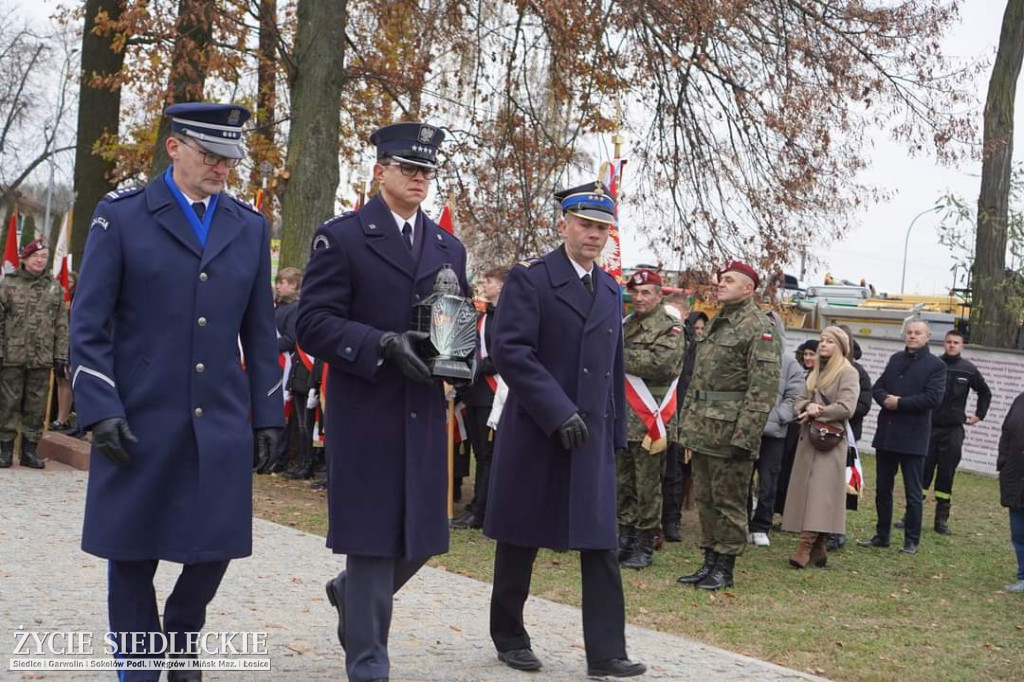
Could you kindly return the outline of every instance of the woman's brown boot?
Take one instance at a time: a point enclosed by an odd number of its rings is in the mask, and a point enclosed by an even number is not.
[[[806,567],[810,561],[810,554],[812,546],[818,534],[804,530],[800,535],[796,551],[789,561],[790,565],[796,568],[802,569]]]
[[[824,568],[827,563],[827,549],[826,544],[827,538],[827,534],[823,533],[818,533],[812,545],[810,553],[810,562],[820,568]]]

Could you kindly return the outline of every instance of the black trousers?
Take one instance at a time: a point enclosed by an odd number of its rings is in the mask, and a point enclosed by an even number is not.
[[[689,470],[689,465],[683,463],[683,449],[677,442],[670,442],[667,447],[663,482],[662,487],[662,529],[671,523],[679,523],[681,520],[684,480]]]
[[[785,447],[785,438],[777,438],[762,436],[758,461],[755,464],[751,479],[751,491],[753,491],[754,473],[757,477],[757,502],[749,521],[749,532],[770,533],[775,509],[775,500],[779,476],[781,471]],[[753,500],[748,498],[748,512],[753,506]]]
[[[931,485],[934,475],[935,483],[935,499],[951,500],[951,496],[954,476],[962,457],[962,449],[965,433],[963,425],[932,427],[929,445],[929,450],[924,462],[923,481],[922,487],[923,491],[927,491]]]
[[[785,438],[781,469],[778,475],[775,499],[775,513],[784,514],[784,509],[789,483],[794,462],[796,449],[799,439],[801,425],[796,422],[791,422],[787,428],[787,433]]]
[[[877,470],[876,481],[876,508],[877,518],[876,535],[885,540],[890,539],[892,518],[894,482],[897,469],[902,471],[906,500],[905,529],[904,527],[905,543],[920,543],[922,520],[922,476],[925,457],[918,455],[913,455],[878,449],[876,453]]]
[[[362,682],[389,677],[388,639],[393,607],[393,597],[424,564],[428,558],[402,559],[348,555],[346,569],[333,580],[345,596],[345,617],[346,671],[350,682]]]
[[[485,516],[494,443],[489,437],[490,431],[487,422],[492,406],[472,406],[467,408],[466,426],[467,434],[476,458],[476,468],[474,482],[474,498],[468,509],[481,521]]]
[[[604,550],[580,550],[580,558],[582,579],[582,614],[585,649],[588,662],[626,658],[624,600],[616,550]],[[492,640],[499,652],[532,647],[523,620],[523,608],[529,594],[533,565],[538,551],[537,547],[524,547],[498,542],[495,557],[494,579],[490,609],[490,628]]]
[[[185,651],[190,639],[196,638],[205,624],[207,606],[215,595],[228,565],[229,561],[209,562],[184,565],[173,590],[165,602],[163,623],[161,627],[153,579],[160,561],[154,560],[132,561],[108,560],[108,607],[110,632],[117,638],[117,658],[165,658],[164,654],[150,651],[148,635],[143,642],[133,642],[131,633],[161,633],[174,640],[174,648],[168,651]],[[124,671],[120,679],[126,682],[155,682],[160,676],[160,670]],[[157,637],[156,646],[162,644]]]

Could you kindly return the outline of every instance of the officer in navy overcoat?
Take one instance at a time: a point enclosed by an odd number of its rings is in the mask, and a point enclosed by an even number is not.
[[[263,452],[273,447],[283,423],[281,373],[278,367],[272,299],[268,223],[259,213],[222,191],[229,170],[242,158],[241,129],[250,112],[237,105],[200,103],[172,105],[164,112],[173,119],[166,147],[174,165],[145,187],[110,192],[96,207],[89,233],[71,321],[72,382],[79,422],[94,434],[81,547],[87,552],[109,560],[109,614],[112,633],[163,632],[176,637],[175,652],[187,651],[187,633],[198,633],[230,559],[251,554],[253,439]],[[160,559],[185,564],[166,606],[162,628],[151,581]],[[133,671],[127,679],[156,681],[159,671]],[[198,679],[199,671],[177,671],[171,680]],[[117,655],[131,657],[132,651],[120,646]]]
[[[589,675],[628,676],[643,674],[645,667],[626,658],[623,596],[617,556],[616,485],[616,449],[626,448],[626,413],[620,291],[615,279],[593,264],[606,243],[615,213],[615,202],[601,183],[594,183],[556,193],[563,215],[559,224],[565,243],[544,257],[520,263],[510,272],[495,319],[493,360],[509,388],[494,449],[485,533],[498,541],[491,606],[491,634],[501,660],[516,670],[537,670],[542,662],[533,654],[523,620],[523,605],[528,595],[533,562],[539,547],[580,550],[582,574],[584,635]]]
[[[446,407],[441,381],[433,378],[412,347],[425,335],[409,331],[413,307],[431,294],[438,271],[447,263],[457,274],[464,292],[469,293],[465,276],[466,252],[461,243],[430,220],[420,208],[436,170],[436,153],[445,133],[432,126],[412,122],[389,125],[376,131],[369,140],[378,147],[373,176],[381,191],[360,210],[331,219],[316,230],[302,289],[297,329],[300,346],[329,365],[326,414],[329,524],[327,544],[335,553],[347,555],[346,570],[327,583],[327,596],[339,613],[338,641],[345,648],[348,679],[359,682],[389,678],[387,643],[393,596],[430,556],[448,551],[447,502]]]

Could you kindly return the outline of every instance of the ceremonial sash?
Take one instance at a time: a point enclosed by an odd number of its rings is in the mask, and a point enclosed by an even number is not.
[[[477,324],[479,339],[478,346],[481,360],[486,359],[489,355],[485,340],[486,314],[480,316]],[[496,375],[483,375],[492,392],[496,393],[498,385]]]
[[[674,379],[662,401],[659,405],[641,377],[626,373],[626,400],[647,429],[648,433],[641,446],[653,454],[659,453],[665,450],[667,446],[667,424],[675,413],[677,402],[677,387],[679,376]]]
[[[859,496],[862,492],[864,487],[863,470],[859,453],[850,424],[847,421],[847,437],[848,447],[852,447],[854,451],[853,465],[846,468],[846,479],[848,490],[848,494],[857,495]]]
[[[454,430],[454,444],[460,444],[468,439],[468,433],[466,427],[465,420],[467,409],[463,402],[458,402],[454,408],[454,417],[455,421]]]

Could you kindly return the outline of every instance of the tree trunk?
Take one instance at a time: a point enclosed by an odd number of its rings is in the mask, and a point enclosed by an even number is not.
[[[1004,15],[996,59],[993,68],[985,106],[982,174],[979,198],[975,256],[973,268],[971,323],[971,342],[996,347],[1013,345],[1015,318],[1010,305],[1009,285],[1014,281],[1006,277],[1006,256],[1008,233],[1008,210],[1013,148],[1013,122],[1016,87],[1024,56],[1024,0],[1008,0]]]
[[[344,31],[346,23],[346,0],[298,0],[298,25],[294,51],[296,68],[291,88],[291,120],[286,163],[288,183],[282,197],[281,266],[303,267],[308,258],[312,235],[319,225],[333,215],[339,176],[338,148],[340,129],[339,103],[344,79]]]
[[[257,77],[257,109],[255,115],[256,122],[250,150],[254,163],[250,178],[250,182],[254,188],[263,188],[264,192],[262,211],[269,221],[273,224],[273,198],[274,188],[267,182],[268,178],[263,165],[270,163],[267,159],[275,141],[276,76],[277,72],[276,63],[278,29],[277,24],[277,7],[276,0],[259,0],[259,39]]]
[[[118,73],[124,64],[124,51],[112,50],[114,35],[94,35],[97,14],[102,11],[113,21],[119,20],[123,7],[121,0],[86,0],[81,56],[80,88],[74,175],[75,209],[73,213],[71,250],[76,264],[81,262],[93,211],[103,195],[115,188],[110,179],[116,165],[93,153],[94,146],[104,134],[118,134],[121,92],[120,88],[92,87],[90,81],[93,76],[105,77]]]
[[[207,69],[207,54],[212,38],[213,14],[217,4],[206,0],[180,0],[177,24],[177,38],[173,49],[169,83],[170,103],[202,101]],[[162,116],[150,171],[150,180],[161,173],[171,164],[166,151],[165,142],[170,133],[170,119]]]

